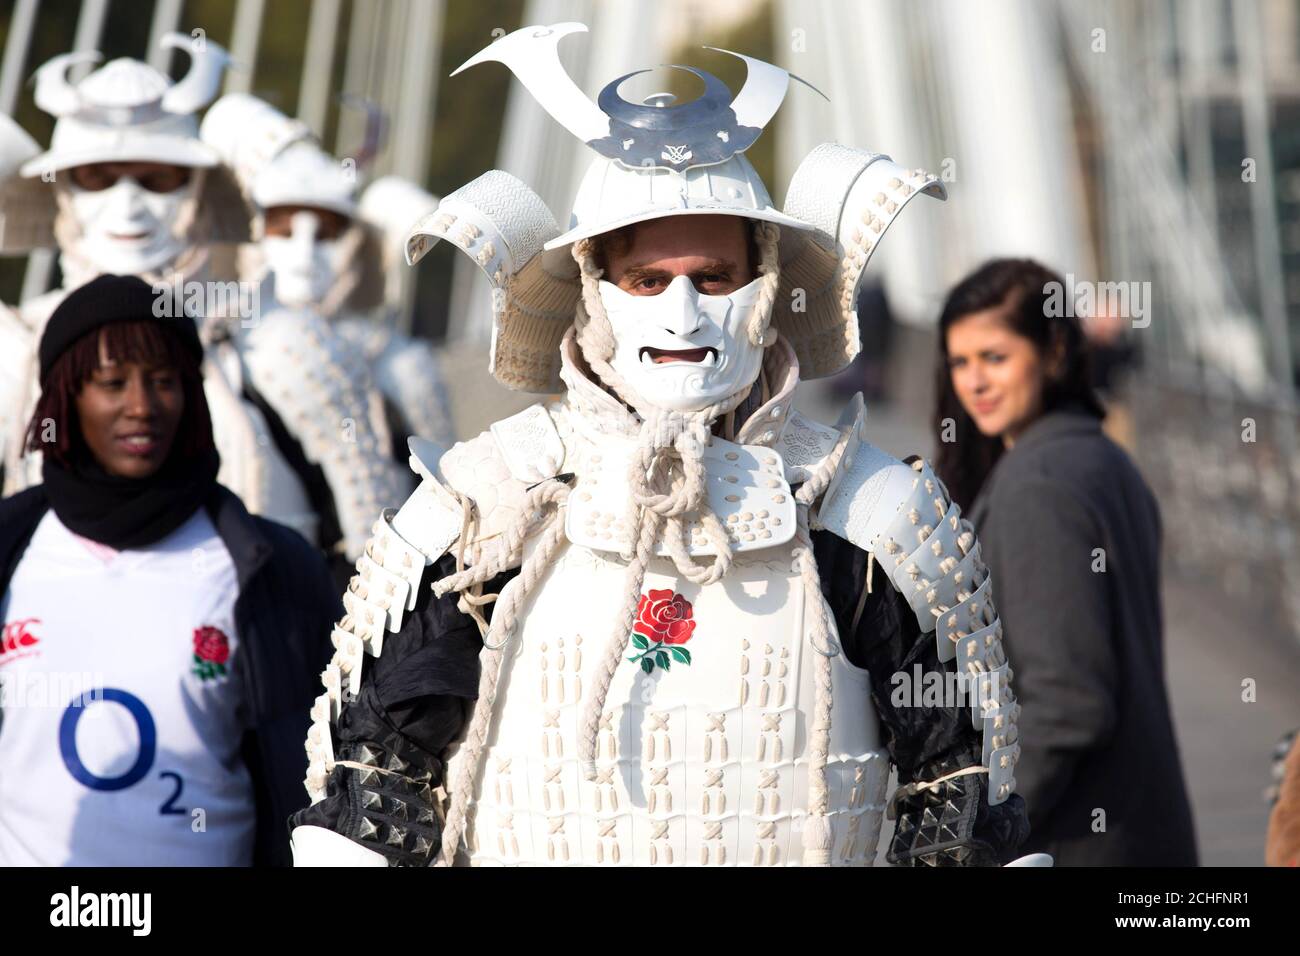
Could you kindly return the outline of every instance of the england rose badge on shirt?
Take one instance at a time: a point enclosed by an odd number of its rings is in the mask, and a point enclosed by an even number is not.
[[[193,665],[192,672],[205,683],[227,676],[227,665],[230,654],[230,644],[227,635],[217,627],[204,625],[193,630]]]

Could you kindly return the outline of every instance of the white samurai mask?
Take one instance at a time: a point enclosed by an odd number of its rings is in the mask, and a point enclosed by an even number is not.
[[[98,53],[73,53],[55,57],[36,72],[35,103],[57,119],[48,151],[24,164],[20,174],[31,182],[48,184],[55,210],[52,235],[75,271],[146,274],[174,266],[187,250],[205,243],[239,241],[247,236],[249,213],[216,152],[199,141],[196,114],[215,96],[228,57],[218,45],[170,33],[160,45],[187,50],[192,61],[187,75],[176,83],[146,63],[126,58],[113,60],[75,84],[66,75],[73,65],[99,59]],[[29,246],[43,245],[33,222]]]
[[[758,374],[763,352],[762,345],[752,341],[748,331],[761,293],[762,278],[757,278],[729,295],[709,295],[698,292],[688,276],[676,276],[661,293],[651,296],[634,295],[605,280],[599,282],[600,296],[617,345],[610,363],[632,390],[651,404],[677,411],[696,411],[727,398],[753,383]]]

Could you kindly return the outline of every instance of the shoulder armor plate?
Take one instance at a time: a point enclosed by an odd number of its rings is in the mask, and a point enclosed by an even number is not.
[[[542,405],[534,404],[523,411],[493,424],[490,430],[513,478],[529,485],[560,474],[565,458],[565,447],[550,415]]]
[[[873,554],[895,587],[908,602],[923,631],[934,630],[939,661],[955,661],[959,673],[970,680],[974,691],[971,718],[973,728],[983,730],[983,764],[989,768],[989,803],[1001,803],[1015,790],[1014,767],[1019,755],[1017,721],[1019,706],[1010,687],[1011,672],[1001,645],[1001,627],[992,599],[992,583],[973,529],[928,465],[920,460],[910,467],[867,443],[860,399],[850,405],[854,417],[844,452],[818,512],[819,525]]]
[[[793,486],[809,480],[821,467],[833,450],[841,435],[840,431],[807,418],[795,409],[789,415],[775,446],[780,451],[785,464],[785,479]]]
[[[1001,647],[1001,628],[992,597],[992,580],[983,562],[974,530],[925,462],[917,462],[912,469],[915,478],[909,493],[878,538],[877,556],[892,582],[907,599],[924,630],[935,629],[939,661],[955,661],[958,673],[971,682],[974,692],[971,708],[972,727],[983,730],[983,763],[989,770],[989,803],[1002,803],[1015,789],[1014,768],[1020,752],[1016,722],[1020,708],[1010,686],[1012,673]]]
[[[473,542],[489,553],[496,547],[502,533],[520,514],[529,485],[558,473],[564,462],[564,446],[547,411],[540,405],[535,405],[518,414],[495,424],[473,439],[455,444],[439,461],[439,473],[451,489],[472,499],[477,511],[477,533]]]
[[[874,553],[880,536],[912,490],[917,476],[909,467],[866,441],[865,411],[859,394],[851,403],[840,422],[848,429],[846,446],[817,511],[817,526],[827,529],[864,550]]]

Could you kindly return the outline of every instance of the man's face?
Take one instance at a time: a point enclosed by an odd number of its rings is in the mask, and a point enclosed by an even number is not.
[[[189,167],[149,162],[105,162],[72,167],[57,181],[70,200],[71,209],[84,237],[83,255],[98,269],[107,273],[136,274],[156,270],[177,257],[184,250],[187,239],[174,231],[183,203],[197,192],[203,177]]]
[[[738,217],[717,215],[663,217],[633,226],[624,242],[610,242],[606,250],[606,281],[601,282],[601,294],[617,344],[612,365],[640,396],[653,405],[682,411],[699,410],[732,394],[755,380],[763,351],[749,340],[748,326],[761,287],[751,263],[748,224]]]

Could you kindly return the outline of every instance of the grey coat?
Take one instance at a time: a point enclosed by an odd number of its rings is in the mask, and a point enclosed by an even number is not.
[[[1021,852],[1050,852],[1060,865],[1197,865],[1195,837],[1164,680],[1159,561],[1161,526],[1157,501],[1128,456],[1102,433],[1098,419],[1070,408],[1049,413],[1033,423],[994,468],[970,513],[993,578],[993,593],[1004,627],[1004,641],[1022,711],[1020,726],[1022,754],[1015,776],[1030,813],[1031,835]]]

